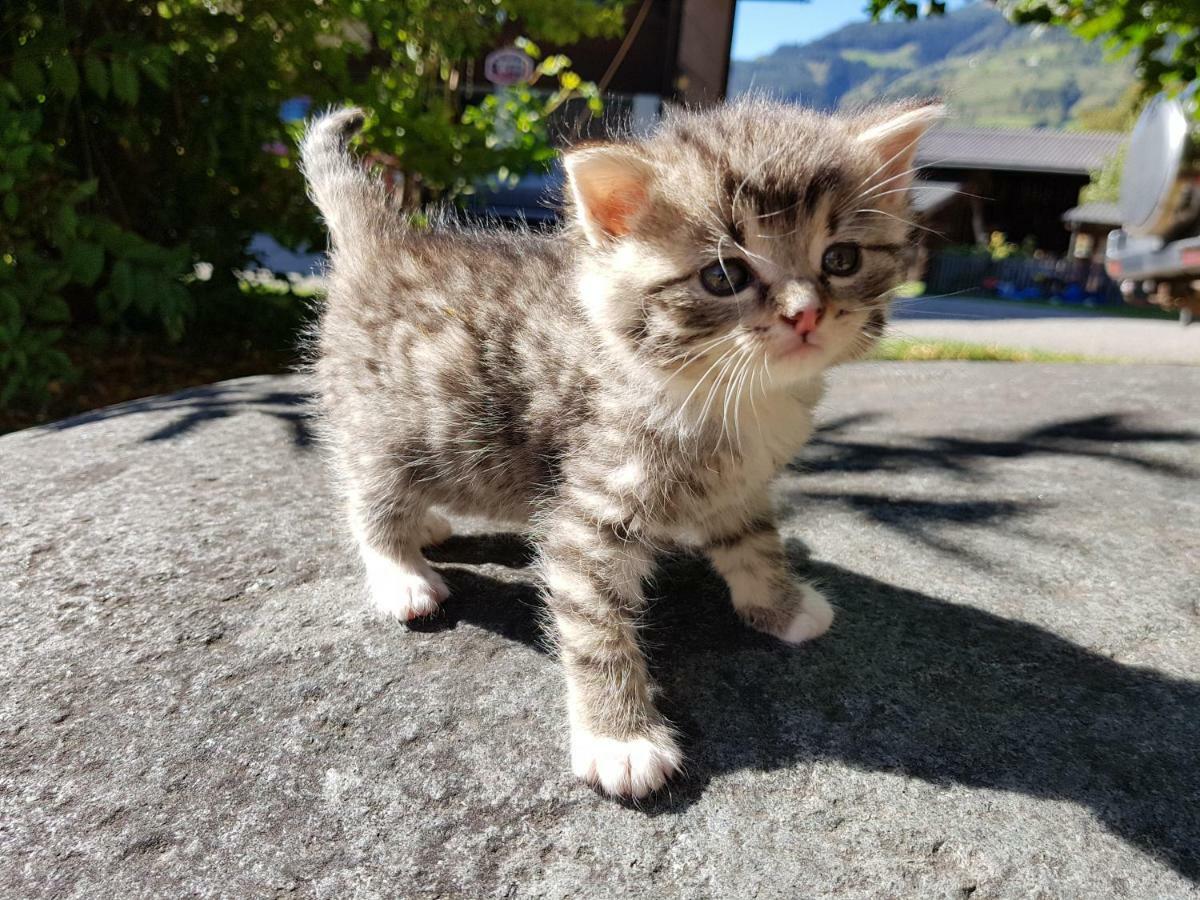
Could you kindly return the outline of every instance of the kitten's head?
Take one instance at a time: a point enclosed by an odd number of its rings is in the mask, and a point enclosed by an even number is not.
[[[571,215],[585,255],[582,290],[589,316],[608,340],[652,372],[683,385],[701,378],[739,378],[761,367],[780,386],[806,378],[868,349],[883,328],[889,293],[903,278],[912,229],[908,199],[917,140],[942,111],[939,105],[910,103],[833,116],[763,100],[749,100],[709,110],[671,115],[653,136],[639,141],[592,144],[575,148],[565,157]]]

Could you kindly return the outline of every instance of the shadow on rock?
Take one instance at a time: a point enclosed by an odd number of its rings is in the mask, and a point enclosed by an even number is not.
[[[1188,430],[1173,430],[1141,425],[1138,417],[1122,413],[1111,413],[1046,424],[1004,437],[984,438],[933,435],[914,438],[904,444],[871,441],[855,434],[859,427],[883,418],[875,414],[859,414],[825,424],[818,430],[800,460],[790,466],[800,473],[867,472],[949,471],[963,478],[978,477],[985,465],[995,460],[1050,456],[1102,459],[1129,467],[1180,478],[1196,477],[1196,470],[1169,461],[1156,459],[1139,452],[1152,445],[1200,443],[1200,433]]]
[[[963,500],[930,500],[899,497],[892,493],[805,491],[791,491],[786,495],[788,508],[804,509],[819,505],[851,510],[873,524],[901,533],[931,549],[984,568],[992,568],[992,561],[966,549],[961,538],[969,529],[986,527],[994,531],[1021,532],[1020,521],[1043,508],[1044,504],[1023,500],[979,499]]]
[[[663,688],[662,708],[683,731],[690,772],[667,792],[641,807],[649,815],[679,811],[699,799],[712,776],[741,769],[769,770],[827,758],[864,771],[885,771],[936,783],[1004,790],[1083,805],[1118,836],[1200,881],[1200,765],[1200,685],[1115,662],[1039,628],[808,560],[802,545],[789,547],[796,568],[825,586],[841,612],[830,634],[810,645],[792,649],[745,628],[731,611],[723,585],[701,559],[677,555],[664,560],[644,636],[652,666]],[[455,590],[444,617],[425,627],[450,629],[465,621],[544,650],[540,601],[532,583],[501,581],[454,563],[479,560],[480,547],[507,548],[509,561],[522,561],[519,538],[461,538],[438,554],[439,566]]]
[[[145,442],[155,442],[169,440],[188,434],[208,423],[244,413],[262,413],[289,424],[292,430],[292,444],[298,448],[307,449],[314,443],[310,409],[311,397],[301,392],[261,388],[251,378],[181,391],[175,394],[145,398],[95,410],[42,426],[47,433],[66,431],[84,425],[131,416],[166,413],[173,416],[171,421],[159,426],[141,438]]]

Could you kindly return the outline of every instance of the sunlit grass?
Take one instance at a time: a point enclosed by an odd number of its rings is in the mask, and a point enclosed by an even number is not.
[[[909,281],[903,283],[893,291],[893,298],[910,299],[921,297],[925,294],[926,286],[924,282],[920,281]]]
[[[1107,360],[1075,354],[1045,351],[1033,349],[1020,349],[956,341],[909,338],[885,338],[877,346],[871,355],[870,359],[896,361],[930,361],[953,360],[1023,362],[1081,363],[1107,362]]]

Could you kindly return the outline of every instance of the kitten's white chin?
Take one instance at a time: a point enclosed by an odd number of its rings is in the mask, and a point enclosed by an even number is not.
[[[829,343],[834,337],[830,335],[822,335],[815,339],[803,340],[790,329],[777,328],[773,333],[768,350],[772,372],[781,371],[785,376],[800,377],[808,377],[827,368],[833,355],[830,351]]]
[[[671,738],[664,734],[652,738],[642,737],[623,740],[597,735],[577,724],[571,730],[571,758],[573,771],[576,776],[611,795],[633,799],[644,797],[665,785],[669,777],[679,769],[682,763],[682,753]]]
[[[811,380],[819,377],[833,363],[830,354],[822,347],[811,345],[796,352],[778,353],[774,355],[770,364],[770,369],[776,380],[786,383],[794,383]]]

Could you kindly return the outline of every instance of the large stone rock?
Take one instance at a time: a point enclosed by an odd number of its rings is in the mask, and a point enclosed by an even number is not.
[[[410,630],[367,615],[357,565],[306,423],[297,381],[259,377],[118,406],[0,440],[0,894],[10,897],[257,896],[290,891],[309,896],[984,897],[1195,897],[1200,850],[1200,369],[899,363],[853,366],[837,372],[820,434],[778,486],[796,564],[822,581],[842,612],[831,634],[797,650],[744,630],[728,609],[722,584],[695,558],[665,560],[646,636],[667,710],[684,732],[689,772],[660,797],[639,807],[604,800],[568,776],[562,679],[539,630],[539,604],[521,541],[472,522],[435,555],[455,594],[439,620]]]

